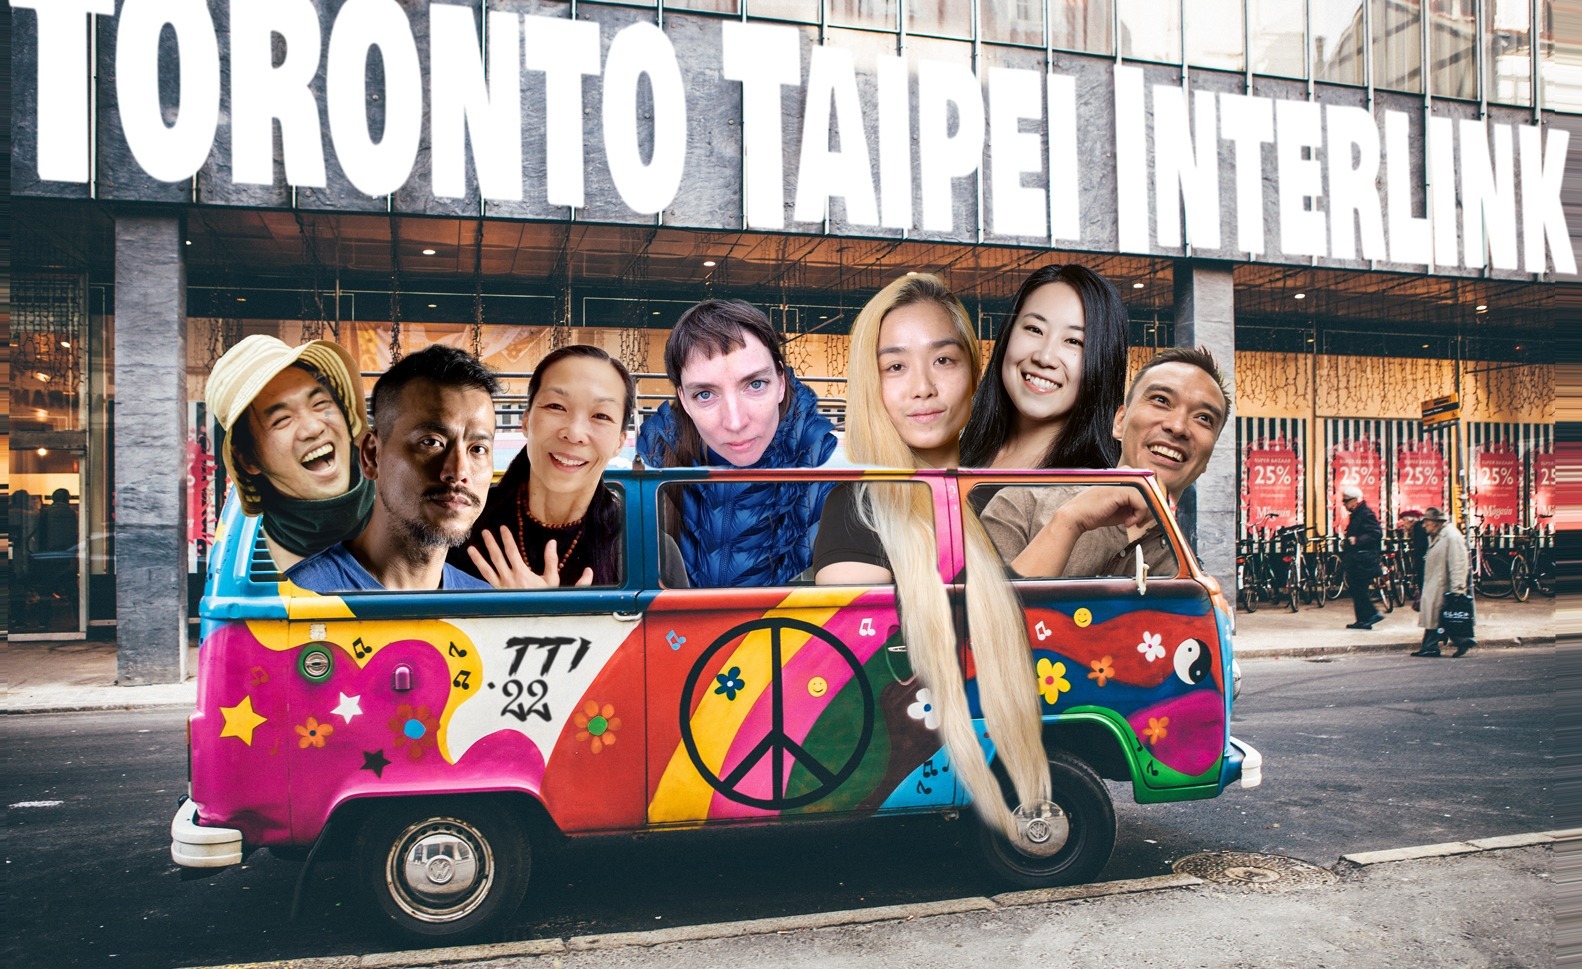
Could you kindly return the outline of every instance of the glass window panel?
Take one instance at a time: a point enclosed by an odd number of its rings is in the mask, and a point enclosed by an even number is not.
[[[1540,76],[1543,87],[1542,105],[1547,109],[1571,112],[1582,112],[1582,13],[1573,2],[1544,0],[1541,10],[1541,53]]]
[[[1172,0],[1119,0],[1121,16],[1121,49],[1123,58],[1179,64],[1181,53],[1180,5]]]
[[[1430,25],[1431,86],[1433,96],[1469,99],[1476,98],[1476,5],[1474,0],[1434,0]]]
[[[1241,0],[1186,0],[1185,34],[1189,64],[1200,67],[1239,71],[1244,69],[1244,41],[1243,22],[1244,6]]]
[[[980,6],[981,28],[982,39],[986,41],[1039,46],[1044,45],[1043,24],[1043,0],[983,0]],[[1064,5],[1060,0],[1056,0],[1057,10]]]
[[[669,9],[683,9],[687,10],[736,14],[740,14],[740,0],[667,0],[665,6]]]
[[[943,36],[972,39],[972,8],[970,4],[952,0],[909,0],[907,7],[907,31]]]
[[[1488,0],[1485,16],[1485,89],[1488,100],[1504,104],[1527,105],[1531,104],[1531,8],[1527,0]]]
[[[744,0],[749,18],[765,18],[787,20],[806,23],[818,23],[820,16],[820,0]]]
[[[1305,77],[1304,38],[1305,0],[1248,0],[1247,7],[1251,45],[1250,53],[1252,70],[1257,73],[1293,77]]]
[[[1373,66],[1375,86],[1385,89],[1418,93],[1422,91],[1421,57],[1422,53],[1421,0],[1372,0]]]
[[[1007,564],[1017,573],[1013,578],[1077,578],[1131,576],[1136,572],[1136,551],[1140,548],[1151,577],[1158,578],[1177,575],[1178,563],[1166,529],[1151,513],[1135,532],[1124,526],[1105,527],[1082,533],[1074,542],[1042,531],[1056,512],[1070,502],[1090,500],[1092,490],[1110,485],[977,485],[969,496],[969,503],[976,509],[993,544]],[[1013,563],[1036,544],[1033,554],[1018,566]],[[1049,562],[1064,562],[1055,572],[1045,571]],[[1127,483],[1113,487],[1139,488]],[[1040,560],[1046,563],[1044,569],[1035,564]]]
[[[896,0],[828,0],[828,16],[830,24],[842,26],[856,26],[897,29],[899,4]]]
[[[1110,55],[1114,52],[1112,0],[1050,0],[1051,18],[1050,29],[1052,45],[1057,49]]]
[[[1335,83],[1364,84],[1364,44],[1366,36],[1362,0],[1313,0],[1311,7],[1311,33],[1313,48],[1312,62],[1315,79]]]

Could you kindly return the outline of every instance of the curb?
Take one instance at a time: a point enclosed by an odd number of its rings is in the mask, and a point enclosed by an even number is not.
[[[1401,651],[1405,655],[1420,646],[1420,639],[1407,642],[1352,643],[1346,644],[1314,646],[1262,646],[1234,648],[1234,656],[1238,659],[1329,657],[1343,655],[1390,653]],[[1557,644],[1554,636],[1526,638],[1480,640],[1470,655],[1476,655],[1476,650],[1526,648],[1553,648]]]
[[[1582,831],[1570,830],[1531,833],[1358,853],[1343,855],[1340,861],[1359,867],[1402,861],[1454,856],[1464,854],[1550,844],[1576,838]]]
[[[1190,888],[1205,884],[1201,879],[1187,875],[1173,874],[1076,886],[1011,892],[989,897],[975,897],[640,931],[356,955],[335,956],[228,965],[223,969],[415,969],[421,967],[655,946],[892,922],[996,909],[1089,900],[1112,896]],[[1496,837],[1343,855],[1334,868],[1348,863],[1360,867],[1397,861],[1417,860],[1544,845],[1582,839],[1582,828]]]

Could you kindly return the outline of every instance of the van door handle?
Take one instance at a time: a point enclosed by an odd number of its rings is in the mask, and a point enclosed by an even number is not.
[[[642,618],[642,613],[626,613],[617,611],[612,613],[612,617],[618,621],[623,622],[636,622]]]
[[[1150,569],[1145,562],[1141,543],[1134,546],[1136,571],[1135,576],[1136,585],[1139,595],[1146,595],[1147,587],[1147,577]]]

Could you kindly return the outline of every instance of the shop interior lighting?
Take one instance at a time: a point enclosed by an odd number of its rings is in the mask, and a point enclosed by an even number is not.
[[[433,303],[429,303],[428,305],[427,303],[427,308],[437,308],[437,304]]]
[[[43,419],[48,417],[48,413],[47,410],[41,409],[35,409],[35,413],[37,418]]]
[[[1480,313],[1486,311],[1488,307],[1484,304],[1480,304],[1475,307],[1475,311]]]
[[[191,246],[193,242],[189,239],[185,240],[184,244],[187,246]]]
[[[236,302],[243,303],[247,302],[247,297],[236,297]]]
[[[1145,284],[1142,282],[1135,282],[1131,285],[1133,289],[1141,289],[1145,288]]]
[[[1293,298],[1299,300],[1306,298],[1306,294],[1300,292],[1293,295]]]
[[[436,254],[436,250],[430,248],[426,248],[422,250],[422,254],[426,256],[432,256]]]
[[[62,340],[58,342],[62,348],[71,349],[72,345],[70,341]]]
[[[50,375],[41,371],[35,372],[35,377],[41,382],[47,383],[50,379]]]
[[[914,271],[909,271],[905,274],[908,276],[916,276],[918,272]]]
[[[704,267],[709,268],[715,267],[718,263],[714,260],[705,260],[702,264]]]
[[[49,453],[47,448],[39,447],[36,452],[39,457],[46,457]]]

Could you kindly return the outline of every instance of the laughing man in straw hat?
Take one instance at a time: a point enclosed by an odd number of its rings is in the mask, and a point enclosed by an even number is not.
[[[355,444],[369,427],[362,384],[355,362],[346,350],[333,342],[318,340],[293,348],[271,335],[249,335],[218,359],[207,382],[207,406],[226,433],[220,451],[247,516],[262,515],[266,539],[277,566],[283,570],[320,550],[362,531],[374,504],[375,486],[360,473]]]

